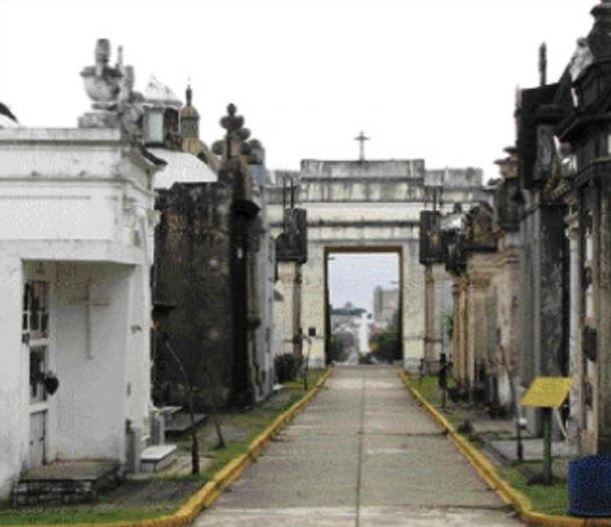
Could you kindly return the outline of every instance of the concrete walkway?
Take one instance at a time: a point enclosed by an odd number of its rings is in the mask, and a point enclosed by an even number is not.
[[[257,527],[262,526],[427,526],[464,526],[501,527],[522,525],[509,512],[495,493],[491,491],[448,439],[442,435],[429,418],[413,401],[401,383],[396,368],[364,366],[336,368],[326,387],[265,452],[256,464],[251,465],[210,510],[202,513],[195,523],[196,527],[223,526]]]

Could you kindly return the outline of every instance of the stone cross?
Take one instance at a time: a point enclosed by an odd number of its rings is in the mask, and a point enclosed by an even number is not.
[[[365,160],[365,156],[364,145],[365,141],[369,140],[370,138],[365,136],[363,131],[361,131],[359,135],[353,139],[359,142],[359,161],[362,162]]]
[[[85,285],[85,293],[84,298],[72,300],[70,305],[77,305],[84,306],[86,310],[86,325],[85,329],[86,333],[86,356],[89,360],[94,358],[92,350],[92,308],[97,307],[108,306],[108,302],[97,302],[93,301],[91,292],[93,280],[88,280]]]

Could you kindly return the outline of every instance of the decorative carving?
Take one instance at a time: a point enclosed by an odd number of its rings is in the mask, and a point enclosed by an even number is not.
[[[109,110],[114,108],[117,102],[121,87],[120,83],[122,75],[118,67],[112,67],[108,66],[111,52],[110,47],[110,43],[108,39],[99,39],[96,43],[94,54],[95,60],[95,65],[86,67],[82,70],[81,75],[84,80],[86,93],[94,102],[91,107],[98,110]]]
[[[98,39],[94,53],[95,65],[86,67],[81,72],[84,82],[86,93],[93,102],[91,108],[95,111],[87,113],[79,119],[79,126],[84,127],[100,128],[111,127],[119,127],[127,137],[133,140],[139,139],[141,135],[143,110],[142,105],[143,95],[133,90],[135,77],[133,67],[123,65],[122,48],[118,47],[117,62],[114,67],[109,66],[111,51],[109,39]]]
[[[307,232],[306,209],[293,208],[284,210],[284,222],[285,226],[284,231],[278,237],[276,241],[276,256],[279,261],[295,261],[299,263],[305,263],[307,260]]]
[[[569,64],[569,71],[573,82],[581,76],[588,66],[592,64],[594,60],[593,54],[590,49],[586,38],[579,38],[577,41],[577,46]]]
[[[456,275],[461,275],[466,269],[466,258],[464,234],[459,229],[443,230],[443,245],[445,249],[446,263],[446,269],[450,272]]]
[[[553,136],[553,128],[550,126],[539,126],[537,129],[537,168],[540,173],[540,177],[545,178],[551,171],[552,164],[555,148]]]
[[[493,212],[490,206],[486,204],[481,204],[472,208],[467,214],[465,218],[466,223],[465,227],[467,247],[470,250],[496,250],[496,238],[493,226]]]
[[[421,264],[436,263],[443,261],[443,248],[441,234],[440,212],[436,211],[422,211],[420,214],[420,243],[419,260]]]

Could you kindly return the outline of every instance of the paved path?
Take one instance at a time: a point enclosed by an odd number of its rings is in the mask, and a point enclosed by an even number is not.
[[[196,527],[355,526],[411,526],[416,527],[455,526],[501,527],[522,525],[508,511],[496,494],[490,490],[448,439],[442,435],[423,410],[418,407],[403,387],[395,369],[365,366],[338,368],[315,399],[267,449],[259,461],[246,469],[242,476],[213,506],[196,520]]]

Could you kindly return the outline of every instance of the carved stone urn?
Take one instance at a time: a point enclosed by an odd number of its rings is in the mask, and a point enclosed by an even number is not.
[[[85,89],[87,94],[93,102],[92,108],[99,110],[109,110],[114,108],[117,104],[121,88],[121,82],[123,75],[120,69],[107,66],[110,59],[110,44],[108,39],[98,39],[96,43],[95,52],[95,65],[86,67],[82,70],[81,75],[84,79]]]

